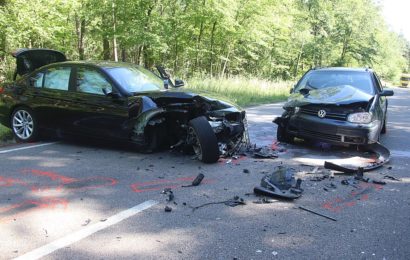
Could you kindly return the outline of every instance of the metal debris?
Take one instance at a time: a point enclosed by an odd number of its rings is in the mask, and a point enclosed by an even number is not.
[[[205,176],[203,175],[205,174],[199,173],[201,174],[197,174],[199,175],[193,180],[191,185],[184,185],[181,187],[188,187],[197,186],[201,183]]]
[[[387,179],[398,181],[400,181],[402,180],[393,176],[387,175],[386,175],[382,178]]]
[[[385,147],[379,143],[373,143],[375,144],[370,144],[362,147],[363,151],[366,153],[373,153],[378,155],[378,160],[375,162],[363,167],[363,172],[366,172],[379,168],[388,162],[389,162],[390,158],[391,155],[389,150]],[[325,161],[324,166],[327,169],[334,170],[340,172],[342,172],[348,174],[354,174],[358,171],[356,170],[360,167],[347,167],[339,165],[329,162]]]
[[[321,216],[325,218],[329,219],[333,221],[337,221],[337,219],[331,217],[317,212],[312,210],[305,207],[299,206],[298,208],[308,212],[312,213],[316,215]]]
[[[246,204],[243,198],[238,197],[240,196],[235,196],[234,198],[224,201],[215,202],[211,202],[200,205],[195,207],[191,207],[193,211],[197,210],[198,209],[206,206],[220,204],[224,204],[228,206],[233,207],[240,205],[246,205]]]
[[[168,202],[173,201],[174,197],[175,197],[171,189],[172,188],[165,188],[161,193],[166,195],[169,197],[165,200]]]

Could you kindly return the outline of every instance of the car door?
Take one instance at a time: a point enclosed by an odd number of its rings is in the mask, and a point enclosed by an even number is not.
[[[379,96],[379,101],[378,108],[376,108],[376,113],[378,113],[377,118],[380,119],[381,126],[382,128],[383,122],[384,122],[387,110],[387,98],[383,96]],[[374,73],[374,78],[377,92],[380,93],[383,91],[383,88],[378,76]]]
[[[66,66],[62,65],[60,66],[53,66],[33,74],[33,75],[28,78],[30,87],[28,89],[26,94],[30,99],[30,105],[34,111],[39,121],[39,125],[43,127],[57,130],[63,126],[67,110],[68,109],[71,97],[69,90],[72,69],[71,66]]]
[[[74,98],[71,107],[71,111],[70,128],[74,131],[86,135],[104,137],[128,138],[125,125],[129,118],[127,102],[127,98],[120,95],[115,86],[105,74],[97,68],[85,66],[79,66],[75,68],[75,77],[73,87]]]

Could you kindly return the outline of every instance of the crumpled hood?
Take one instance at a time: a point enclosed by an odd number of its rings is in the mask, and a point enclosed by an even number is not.
[[[309,104],[331,104],[346,105],[350,104],[357,103],[369,102],[373,97],[373,96],[362,91],[354,87],[347,85],[340,86],[330,87],[320,89],[316,89],[310,90],[308,94],[304,95],[298,92],[290,95],[287,102],[283,107],[292,107],[301,106]]]
[[[131,107],[135,103],[143,103],[142,112],[156,107],[162,107],[168,105],[181,105],[185,103],[192,103],[196,100],[209,104],[211,111],[218,111],[222,113],[240,112],[242,109],[228,102],[224,101],[219,98],[209,97],[209,95],[204,95],[193,93],[188,90],[178,89],[169,89],[171,90],[137,93],[133,96],[129,97]]]

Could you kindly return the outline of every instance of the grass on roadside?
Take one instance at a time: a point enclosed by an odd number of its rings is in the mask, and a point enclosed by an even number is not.
[[[235,103],[240,106],[248,106],[276,102],[285,100],[289,94],[289,92],[292,82],[286,81],[271,81],[259,79],[251,79],[240,77],[234,77],[230,78],[209,78],[203,79],[199,78],[195,78],[188,80],[188,85],[186,88],[195,92],[205,92],[210,94]]]
[[[8,128],[0,124],[0,142],[4,142],[8,140],[11,140],[12,138],[12,134],[11,129]]]

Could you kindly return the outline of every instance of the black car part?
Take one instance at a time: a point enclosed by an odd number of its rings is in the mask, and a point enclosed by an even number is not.
[[[264,176],[261,181],[261,186],[254,187],[254,193],[258,195],[273,197],[278,198],[291,200],[296,199],[300,197],[303,191],[301,187],[302,180],[300,179],[295,180],[294,176],[290,169],[279,165],[273,174]]]
[[[363,167],[357,166],[359,167],[347,167],[339,165],[329,162],[325,161],[324,166],[324,168],[341,172],[348,174],[355,174],[357,173],[359,168],[363,168],[362,169],[363,172],[367,172],[381,167],[388,162],[389,162],[390,158],[391,155],[389,150],[384,146],[379,143],[373,143],[375,144],[370,144],[362,147],[363,152],[370,152],[378,155],[378,160],[375,162]]]
[[[297,207],[302,210],[306,211],[319,216],[326,218],[333,221],[337,221],[338,220],[334,218],[321,213],[319,213],[315,211],[302,206]]]

